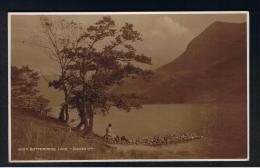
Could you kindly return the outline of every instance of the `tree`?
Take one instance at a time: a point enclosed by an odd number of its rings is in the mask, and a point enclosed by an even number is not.
[[[23,66],[19,68],[15,66],[11,66],[11,101],[12,99],[11,106],[12,110],[16,111],[27,112],[35,112],[44,113],[46,114],[51,109],[47,107],[49,102],[47,99],[40,95],[38,95],[37,85],[38,85],[39,74],[31,69],[27,66]]]
[[[34,107],[34,111],[35,111],[41,115],[42,116],[47,116],[47,113],[51,111],[51,108],[48,107],[49,101],[49,100],[45,98],[41,95],[39,96],[37,96],[35,100],[35,103],[33,107]]]
[[[82,30],[82,26],[80,24],[76,24],[73,20],[69,21],[64,19],[44,16],[40,17],[41,29],[34,37],[36,37],[35,41],[30,42],[30,45],[32,45],[46,49],[47,49],[49,58],[54,61],[58,64],[59,68],[59,72],[58,77],[56,80],[49,81],[49,86],[59,90],[63,91],[64,95],[64,101],[61,105],[61,110],[59,115],[59,119],[68,123],[69,119],[69,106],[68,102],[72,91],[74,86],[71,82],[71,77],[73,77],[72,73],[68,71],[67,67],[71,62],[71,58],[64,56],[64,52],[62,52],[65,48],[72,47],[77,47],[77,42],[76,40],[79,36]]]
[[[84,125],[84,130],[85,134],[92,133],[94,121],[94,112],[98,109],[104,113],[107,113],[112,106],[129,111],[132,107],[141,108],[141,96],[134,94],[116,94],[111,92],[111,87],[122,84],[127,78],[133,78],[140,76],[147,80],[152,75],[152,71],[148,70],[145,70],[138,66],[140,64],[151,64],[151,58],[141,54],[137,54],[137,52],[133,45],[137,41],[142,40],[141,35],[138,31],[134,30],[134,25],[127,23],[119,29],[116,29],[115,23],[111,17],[103,17],[102,19],[87,28],[77,40],[78,44],[78,47],[67,47],[62,52],[66,58],[72,60],[70,65],[68,65],[68,69],[75,74],[74,79],[74,88],[72,92],[73,94],[70,103],[73,107],[77,107],[81,118],[81,121],[78,127]]]

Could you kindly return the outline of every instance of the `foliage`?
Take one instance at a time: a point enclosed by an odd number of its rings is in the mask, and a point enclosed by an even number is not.
[[[142,40],[141,35],[138,31],[134,30],[134,25],[127,23],[119,29],[116,29],[115,23],[111,17],[104,17],[94,24],[88,27],[84,30],[83,35],[78,38],[78,47],[67,47],[62,51],[67,58],[71,59],[71,64],[67,66],[69,71],[75,73],[74,80],[75,88],[73,91],[73,95],[71,99],[71,103],[73,106],[78,108],[83,122],[85,122],[85,128],[91,132],[93,125],[93,115],[96,108],[100,109],[104,113],[109,111],[110,107],[114,106],[129,111],[133,107],[139,108],[141,105],[140,97],[135,94],[116,94],[109,92],[109,91],[112,86],[121,84],[128,78],[133,78],[140,76],[147,81],[152,74],[151,70],[145,70],[137,66],[137,63],[146,64],[151,64],[151,58],[142,54],[138,54],[134,47],[133,43]],[[87,123],[86,116],[90,120]]]
[[[81,25],[77,24],[73,21],[68,21],[64,19],[60,19],[58,18],[54,19],[51,17],[47,17],[43,16],[40,18],[41,28],[41,32],[39,37],[38,35],[36,46],[44,48],[48,50],[48,54],[51,60],[55,61],[58,65],[60,70],[58,79],[49,82],[49,86],[59,90],[63,91],[64,95],[64,101],[61,105],[60,117],[59,118],[63,121],[68,122],[69,118],[68,109],[69,111],[69,106],[68,102],[69,100],[74,86],[73,79],[74,74],[71,73],[67,68],[71,62],[71,58],[65,56],[63,50],[68,47],[77,46],[77,42],[76,40],[80,33],[82,29]]]
[[[40,95],[38,95],[37,85],[38,85],[39,74],[27,66],[23,66],[20,68],[12,65],[11,70],[11,100],[12,98],[11,106],[15,111],[30,112],[37,112],[41,114],[46,114],[51,110],[48,107],[49,100]]]
[[[98,110],[106,114],[112,106],[129,111],[134,107],[141,108],[141,96],[134,94],[117,94],[110,92],[111,88],[122,83],[129,78],[135,78],[139,76],[148,81],[152,74],[151,70],[146,70],[136,65],[146,64],[151,65],[151,58],[137,52],[134,46],[134,43],[142,40],[141,33],[135,30],[133,24],[125,23],[121,28],[117,27],[113,19],[106,16],[95,23],[87,27],[82,26],[82,24],[77,22],[59,18],[42,16],[40,19],[41,28],[36,45],[48,50],[50,58],[58,63],[60,70],[59,77],[55,80],[49,82],[49,86],[64,92],[64,101],[61,105],[59,119],[67,122],[69,119],[69,115],[68,111],[70,107],[78,109],[81,120],[80,126],[85,125],[85,132],[91,132],[93,125],[93,116],[97,108]]]

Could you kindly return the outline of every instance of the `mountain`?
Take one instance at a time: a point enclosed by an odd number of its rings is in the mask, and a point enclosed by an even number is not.
[[[140,79],[135,79],[127,81],[124,85],[115,90],[120,93],[135,92],[144,95],[147,99],[147,103],[181,103],[226,102],[246,102],[247,90],[247,60],[246,23],[236,23],[214,22],[190,42],[183,54],[173,61],[155,70],[154,78],[149,82],[145,82]]]

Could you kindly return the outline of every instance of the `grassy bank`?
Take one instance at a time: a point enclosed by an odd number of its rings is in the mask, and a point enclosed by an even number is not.
[[[48,118],[39,118],[27,115],[17,113],[13,113],[12,118],[12,160],[36,160],[49,159],[53,160],[66,159],[95,159],[102,154],[106,155],[107,151],[111,151],[112,150],[109,146],[105,144],[101,138],[94,135],[87,137],[83,137],[81,132],[75,130],[71,130],[67,128],[64,124],[59,122],[56,120]]]
[[[172,152],[164,152],[156,150],[129,150],[125,151],[119,150],[106,144],[101,137],[94,135],[86,137],[82,136],[82,132],[76,129],[68,129],[65,124],[62,123],[57,120],[49,118],[45,118],[18,113],[13,112],[12,114],[11,141],[11,154],[12,160],[75,160],[106,159],[151,159],[170,158],[174,156]]]

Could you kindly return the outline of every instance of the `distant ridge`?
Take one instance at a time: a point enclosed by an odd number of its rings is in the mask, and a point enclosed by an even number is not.
[[[180,103],[213,102],[246,102],[247,65],[246,36],[246,23],[229,23],[216,21],[209,26],[190,42],[183,54],[173,61],[159,68],[155,71],[155,75],[151,82],[147,83],[139,79],[131,80],[126,83],[121,87],[116,89],[119,93],[126,92],[136,92],[145,95],[147,99],[146,103]]]

